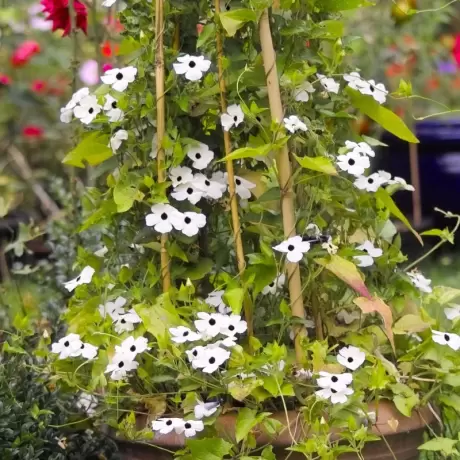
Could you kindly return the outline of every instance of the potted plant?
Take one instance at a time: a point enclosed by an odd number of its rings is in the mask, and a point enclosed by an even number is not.
[[[344,454],[366,459],[385,451],[386,458],[415,459],[417,448],[453,454],[457,440],[428,427],[441,404],[455,406],[460,338],[455,332],[459,307],[448,306],[460,291],[433,287],[421,273],[412,271],[419,261],[407,264],[392,218],[402,221],[421,243],[421,238],[394,203],[393,193],[410,193],[410,184],[383,171],[368,175],[377,140],[352,137],[350,128],[357,109],[409,143],[418,141],[405,124],[384,106],[390,96],[383,85],[369,80],[341,63],[349,48],[337,10],[361,7],[365,2],[295,1],[191,2],[128,0],[120,16],[126,30],[119,50],[126,62],[105,73],[98,91],[79,90],[62,110],[65,120],[83,124],[82,140],[63,162],[76,167],[103,163],[110,173],[88,191],[83,203],[85,218],[77,230],[99,229],[104,247],[79,247],[74,279],[64,284],[71,295],[64,317],[69,329],[66,336],[53,338],[51,350],[57,380],[71,388],[82,389],[98,398],[97,419],[112,428],[128,458],[248,458],[268,459],[292,457],[332,459]],[[427,234],[451,242],[460,217],[444,213],[455,222],[453,230],[432,230]],[[426,426],[434,439],[423,443],[422,434]]]

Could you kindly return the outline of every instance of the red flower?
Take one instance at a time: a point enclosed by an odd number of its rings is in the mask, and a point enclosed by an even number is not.
[[[452,54],[456,62],[458,67],[460,67],[460,34],[457,34],[455,37],[455,43],[452,50]]]
[[[37,125],[30,124],[25,126],[22,131],[23,136],[29,139],[34,139],[38,140],[42,138],[44,133],[44,129]]]
[[[41,4],[43,5],[43,12],[47,13],[46,20],[52,21],[53,25],[53,32],[60,29],[64,31],[63,36],[69,35],[71,28],[71,23],[69,7],[69,0],[41,0]],[[73,6],[74,5],[76,16],[76,29],[80,28],[86,35],[87,32],[87,10],[85,5],[78,0],[74,0]]]
[[[46,81],[42,80],[34,80],[31,85],[31,90],[34,92],[38,93],[42,93],[46,91],[47,89],[47,85]]]
[[[203,24],[199,23],[196,25],[197,35],[199,35],[203,32],[204,26]]]
[[[0,73],[0,85],[6,86],[10,85],[12,80],[11,79],[10,77],[4,74]]]
[[[117,54],[119,50],[119,47],[116,43],[112,48],[112,44],[109,42],[111,41],[106,41],[101,45],[101,49],[103,56],[107,57],[111,57],[114,53]]]
[[[39,43],[35,41],[31,40],[27,40],[18,46],[12,55],[11,62],[14,67],[19,67],[24,65],[28,63],[33,56],[41,51]]]

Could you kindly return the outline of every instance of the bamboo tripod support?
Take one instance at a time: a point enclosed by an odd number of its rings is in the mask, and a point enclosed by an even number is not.
[[[165,97],[164,82],[165,78],[164,59],[164,15],[163,0],[156,0],[155,17],[155,27],[156,51],[155,55],[156,93],[157,127],[157,158],[158,182],[161,183],[165,181],[165,153],[162,146],[165,133]],[[161,274],[162,278],[163,292],[167,292],[171,285],[170,267],[169,266],[170,261],[166,246],[168,239],[167,233],[161,236]]]
[[[268,11],[266,8],[261,17],[259,27],[263,61],[266,77],[271,115],[272,119],[279,123],[284,117],[276,63],[276,57],[270,28]],[[285,144],[279,151],[276,159],[281,196],[281,208],[283,220],[284,233],[286,238],[295,236],[296,232],[295,205],[294,201],[295,197],[291,180],[291,167],[288,148]],[[287,262],[286,269],[288,276],[290,300],[292,313],[294,317],[306,318],[303,304],[302,289],[299,264]],[[296,359],[299,364],[304,360],[304,354],[300,342],[301,338],[306,332],[304,327],[297,327],[295,342]]]
[[[232,224],[238,269],[240,275],[244,272],[246,264],[245,261],[240,222],[238,209],[238,205],[234,175],[233,161],[226,159],[226,168],[228,179]],[[221,32],[217,27],[216,36],[216,43],[218,58],[218,73],[220,92],[221,113],[227,112],[226,85],[224,75],[223,56],[223,42]],[[253,332],[253,315],[251,305],[245,299],[244,306],[245,317],[248,327],[248,336],[252,338]],[[224,138],[224,147],[226,156],[230,155],[231,151],[231,141],[229,132],[224,130],[223,134]],[[217,16],[220,11],[220,0],[215,0],[215,11]]]

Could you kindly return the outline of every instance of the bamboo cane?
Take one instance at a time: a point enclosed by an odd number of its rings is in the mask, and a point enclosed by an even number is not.
[[[236,191],[234,170],[232,160],[226,159],[226,168],[228,179],[232,224],[236,254],[238,269],[240,276],[244,271],[246,266],[243,247]],[[221,113],[227,112],[226,85],[224,76],[223,51],[223,43],[221,31],[218,27],[216,30],[216,43],[218,59],[218,73],[220,92]],[[244,300],[244,309],[245,317],[248,327],[248,336],[252,338],[253,332],[253,314],[251,306],[248,301]],[[225,155],[228,156],[231,152],[231,145],[230,132],[223,130]],[[220,0],[215,0],[215,6],[216,16],[220,11]]]
[[[165,133],[165,98],[164,81],[165,77],[164,62],[164,17],[163,0],[156,0],[155,19],[155,30],[156,50],[155,54],[156,93],[157,127],[157,158],[158,182],[161,183],[165,181],[165,153],[162,145]],[[163,292],[167,292],[171,285],[171,280],[169,264],[170,262],[166,246],[168,239],[167,233],[161,236],[161,272],[163,288]]]
[[[262,55],[266,78],[271,116],[276,122],[280,123],[284,116],[282,104],[276,62],[276,57],[270,28],[268,11],[266,8],[261,17],[259,27]],[[294,194],[291,179],[291,167],[288,148],[285,144],[278,152],[276,159],[279,183],[281,191],[281,207],[285,237],[288,238],[296,235],[296,227]],[[305,318],[299,265],[287,261],[286,266],[288,277],[291,310],[294,317]],[[301,347],[301,337],[306,334],[305,328],[297,325],[295,340],[296,359],[299,364],[304,360],[304,354]]]
[[[411,179],[411,183],[415,189],[412,196],[413,214],[413,223],[416,229],[420,228],[422,224],[422,214],[421,191],[421,185],[419,168],[418,151],[418,144],[414,143],[409,143],[410,171]]]

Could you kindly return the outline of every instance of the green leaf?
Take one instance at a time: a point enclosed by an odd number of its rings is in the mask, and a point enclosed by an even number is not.
[[[116,185],[113,192],[113,197],[114,201],[117,206],[117,212],[120,213],[125,212],[132,208],[134,201],[141,201],[145,195],[137,189],[137,187],[132,184],[124,183],[120,181]]]
[[[62,162],[65,164],[81,168],[85,168],[84,160],[92,166],[98,165],[113,155],[112,150],[108,147],[109,139],[109,134],[102,134],[98,132],[93,132],[88,135],[70,152],[67,155]]]
[[[130,36],[125,36],[120,44],[117,54],[119,56],[124,56],[132,53],[136,51],[142,47],[142,45],[132,37]]]
[[[274,149],[273,143],[265,145],[253,148],[254,147],[246,147],[238,149],[231,153],[227,156],[219,161],[235,160],[239,159],[248,158],[255,158],[259,156],[266,156],[270,151]]]
[[[335,12],[347,10],[362,7],[374,5],[375,4],[367,0],[318,0],[315,5],[315,7],[324,12]]]
[[[294,155],[299,164],[304,168],[309,169],[320,172],[330,175],[338,175],[338,174],[330,159],[323,157],[299,157]]]
[[[248,22],[257,22],[257,16],[255,12],[249,9],[236,9],[227,12],[223,12],[219,14],[220,21],[228,36],[234,36],[237,30],[244,26]]]
[[[27,354],[27,352],[21,347],[17,346],[13,346],[8,343],[9,342],[4,342],[3,345],[2,350],[4,353],[19,354]]]
[[[408,314],[399,319],[395,324],[392,331],[396,334],[401,334],[422,332],[430,327],[430,325],[422,320],[422,318],[418,315],[412,314]]]
[[[381,201],[384,207],[386,207],[391,214],[403,222],[406,227],[411,231],[418,240],[423,247],[423,241],[421,237],[411,225],[407,218],[404,215],[397,206],[392,198],[384,188],[380,187],[375,194],[376,199]]]
[[[342,21],[338,20],[325,20],[314,25],[309,35],[311,39],[319,38],[324,39],[333,39],[342,37],[344,34],[344,25]]]
[[[213,260],[206,258],[199,260],[199,263],[187,269],[181,277],[183,279],[188,278],[193,281],[202,279],[209,274],[214,266]]]
[[[460,412],[460,396],[451,392],[448,393],[450,394],[444,394],[439,396],[439,400],[445,405],[454,408],[459,414]]]
[[[456,440],[447,438],[439,437],[429,441],[418,447],[419,450],[436,451],[440,451],[447,455],[451,455],[456,453],[455,445],[459,442]]]
[[[187,440],[186,444],[189,449],[194,460],[221,460],[227,455],[229,455],[232,448],[232,444],[220,438],[206,438],[202,439],[191,439]]]
[[[244,294],[244,289],[240,288],[234,288],[226,291],[223,297],[228,306],[232,309],[232,313],[238,315],[241,311],[243,306]]]
[[[257,417],[257,410],[247,408],[243,408],[239,410],[239,411],[236,423],[236,432],[235,430],[236,441],[239,442],[246,438],[252,429],[256,426],[258,422]]]
[[[172,241],[169,245],[167,250],[169,255],[172,257],[175,257],[184,261],[184,262],[188,262],[188,258],[186,254],[175,241]]]
[[[201,47],[209,41],[214,39],[215,37],[215,24],[213,23],[212,23],[205,25],[197,40],[197,48]]]
[[[392,112],[381,105],[370,96],[361,94],[357,91],[347,86],[346,91],[349,96],[353,106],[375,121],[386,130],[403,140],[413,143],[418,143],[418,140],[402,119]]]
[[[401,413],[407,417],[411,417],[412,413],[412,409],[419,403],[419,399],[418,395],[414,394],[408,397],[405,397],[401,395],[396,395],[393,399],[394,404]]]

